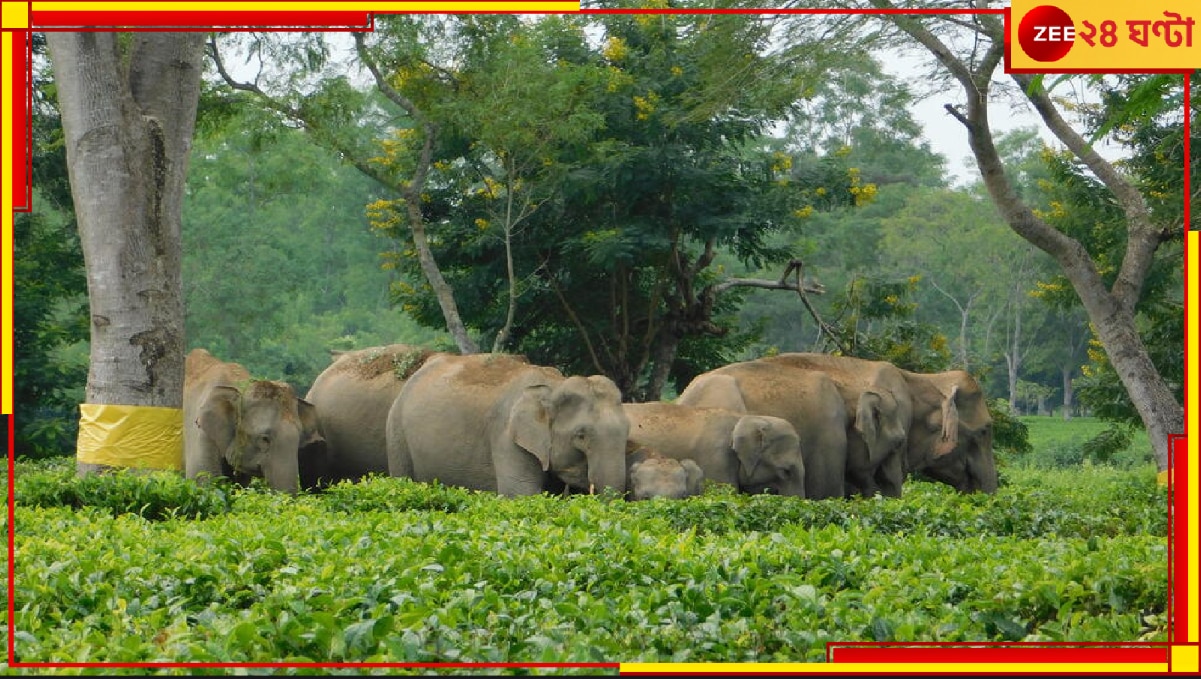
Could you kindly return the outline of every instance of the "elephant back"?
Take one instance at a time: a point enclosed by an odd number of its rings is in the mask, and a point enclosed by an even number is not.
[[[442,353],[424,347],[405,344],[391,344],[341,353],[317,378],[304,398],[315,406],[322,431],[327,441],[327,468],[321,471],[326,481],[355,480],[372,473],[388,473],[386,449],[386,421],[389,410],[407,380],[427,362]]]
[[[319,382],[337,377],[359,382],[385,381],[401,384],[426,362],[432,356],[441,353],[425,347],[405,344],[391,344],[393,345],[371,347],[339,354],[314,383],[314,389]]]

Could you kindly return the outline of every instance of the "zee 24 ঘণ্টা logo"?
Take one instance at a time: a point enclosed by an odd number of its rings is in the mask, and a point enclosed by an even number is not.
[[[1158,41],[1167,48],[1192,47],[1192,30],[1195,24],[1193,17],[1170,11],[1162,11],[1162,18],[1156,18],[1082,20],[1075,22],[1065,10],[1053,5],[1040,5],[1026,12],[1020,19],[1017,34],[1019,45],[1026,55],[1037,62],[1055,62],[1065,58],[1079,39],[1090,48],[1113,48],[1123,41],[1145,48]]]

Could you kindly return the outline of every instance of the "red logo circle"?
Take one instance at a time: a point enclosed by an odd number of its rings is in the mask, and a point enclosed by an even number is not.
[[[1032,9],[1021,19],[1018,29],[1018,38],[1023,51],[1034,60],[1042,62],[1056,61],[1064,57],[1074,45],[1075,31],[1073,21],[1067,13],[1056,6],[1042,5]]]

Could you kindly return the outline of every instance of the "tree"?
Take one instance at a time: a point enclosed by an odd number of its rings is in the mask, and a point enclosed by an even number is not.
[[[200,91],[203,53],[203,33],[133,33],[80,32],[47,34],[62,119],[69,175],[88,281],[90,321],[90,365],[85,395],[87,403],[181,408],[182,402],[184,343],[180,230],[183,189]],[[80,462],[81,473],[95,469]]]
[[[392,312],[387,288],[395,273],[379,267],[379,254],[391,241],[370,230],[362,207],[382,192],[376,183],[340,161],[335,154],[311,142],[303,131],[280,125],[250,106],[216,122],[207,117],[203,99],[200,114],[208,122],[196,133],[183,214],[183,265],[188,347],[205,347],[215,355],[242,363],[256,377],[287,380],[301,395],[330,361],[330,350],[346,350],[399,342],[436,344],[442,339],[407,316]]]
[[[32,180],[38,212],[14,214],[13,255],[14,307],[13,311],[14,391],[15,408],[22,414],[14,421],[16,453],[27,456],[61,455],[73,445],[78,418],[73,411],[80,400],[88,368],[85,363],[66,360],[63,352],[87,338],[87,293],[83,261],[73,210],[60,119],[49,72],[44,34],[31,35],[34,60],[32,89]]]
[[[396,195],[395,203],[403,208],[402,219],[425,279],[435,294],[446,327],[461,353],[475,353],[479,348],[460,317],[459,303],[431,251],[421,199],[432,166],[434,149],[441,143],[439,129],[417,102],[399,91],[383,69],[409,69],[416,72],[429,67],[430,53],[439,53],[461,24],[491,20],[466,17],[380,16],[370,44],[363,33],[353,34],[356,57],[372,78],[375,92],[389,105],[385,110],[351,83],[349,75],[320,73],[328,62],[328,47],[319,34],[304,35],[298,44],[272,40],[257,34],[250,37],[249,55],[259,57],[260,71],[251,81],[237,80],[226,67],[216,36],[208,42],[208,51],[222,79],[229,87],[307,131],[314,142],[331,150]],[[415,138],[417,150],[409,163],[385,168],[370,161],[378,156],[377,134],[383,127],[389,136],[401,131]],[[279,77],[263,78],[264,69],[284,63],[293,68]]]
[[[989,108],[994,74],[1005,53],[1004,27],[1000,16],[977,14],[966,20],[955,15],[944,19],[890,13],[884,17],[929,52],[962,88],[966,103],[962,108],[947,103],[947,111],[967,129],[969,142],[986,187],[1009,227],[1055,259],[1087,312],[1109,360],[1133,402],[1155,448],[1157,464],[1162,471],[1168,464],[1168,435],[1184,432],[1184,409],[1171,387],[1157,370],[1135,320],[1136,308],[1161,244],[1182,237],[1182,225],[1157,221],[1139,188],[1100,155],[1061,115],[1059,107],[1038,79],[1028,74],[1012,74],[1012,80],[1058,140],[1102,183],[1121,212],[1125,223],[1124,252],[1119,261],[1112,262],[1116,275],[1107,283],[1101,265],[1082,241],[1058,229],[1039,217],[1017,192],[997,150],[989,122]],[[961,50],[951,39],[955,31],[968,31],[971,45]],[[869,0],[874,8],[896,9],[890,0]]]
[[[840,158],[823,158],[804,168],[793,167],[792,157],[771,147],[763,133],[785,117],[807,72],[783,67],[781,59],[763,53],[770,26],[756,18],[663,16],[551,19],[506,27],[505,40],[496,41],[495,31],[478,39],[478,46],[447,48],[466,57],[393,78],[408,98],[431,97],[423,108],[441,131],[445,144],[436,149],[425,205],[426,220],[438,242],[432,249],[453,288],[478,293],[460,306],[465,321],[486,336],[504,332],[515,350],[570,371],[607,374],[630,399],[657,399],[669,378],[687,375],[691,343],[740,335],[731,315],[745,286],[797,290],[794,278],[757,279],[729,276],[715,262],[721,252],[746,264],[788,266],[790,251],[769,243],[770,236],[796,226],[808,213],[869,198],[874,188],[849,172]],[[501,120],[521,120],[523,128],[544,130],[539,145],[525,144],[519,175],[477,169],[511,155],[516,145],[461,114],[461,108],[478,109],[488,100],[487,113]],[[520,60],[515,73],[557,96],[560,109],[523,103],[496,84],[483,93],[475,88],[505,66],[494,60],[519,49],[539,56]],[[439,322],[430,289],[421,282],[412,250],[398,253],[395,262],[411,276],[397,300],[425,323]],[[520,183],[525,196],[540,196],[537,211],[525,210],[519,233],[501,228],[507,221],[490,208]],[[572,137],[556,131],[559,119],[577,118],[576,126],[597,133]],[[586,25],[603,29],[591,45]],[[408,158],[417,152],[407,133],[397,143],[409,142]],[[520,299],[506,294],[521,280]],[[399,222],[381,212],[381,224]]]

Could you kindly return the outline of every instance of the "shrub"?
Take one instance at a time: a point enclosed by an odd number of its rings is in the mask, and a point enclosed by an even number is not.
[[[226,512],[230,509],[230,485],[222,480],[203,486],[172,472],[145,472],[123,469],[79,477],[72,469],[61,466],[18,475],[14,493],[15,504],[39,507],[61,506],[70,508],[93,507],[107,510],[114,514],[134,514],[148,520],[160,520],[174,518],[200,519]]]

